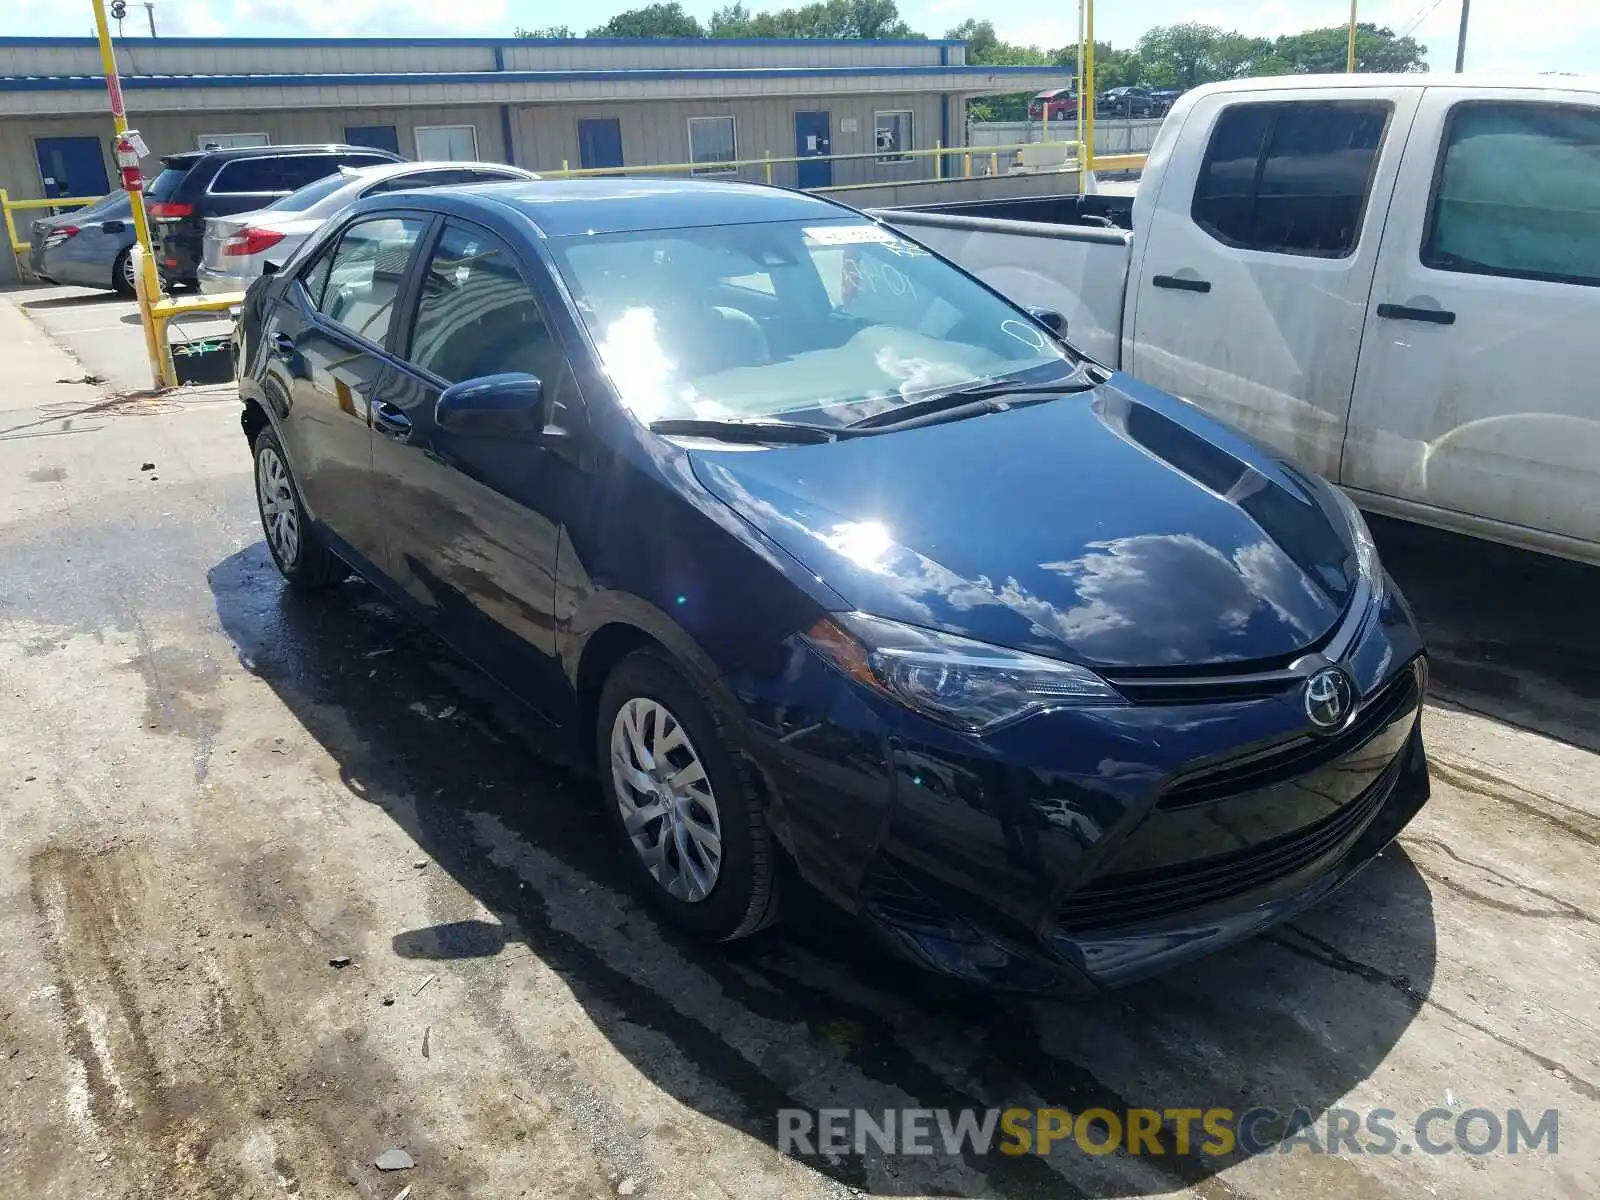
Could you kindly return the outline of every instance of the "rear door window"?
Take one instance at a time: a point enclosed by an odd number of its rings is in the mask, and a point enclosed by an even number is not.
[[[1284,103],[1243,103],[1224,108],[1212,133],[1191,204],[1191,217],[1203,231],[1229,246],[1274,253],[1333,258],[1348,257],[1357,243],[1391,107],[1383,101],[1301,101]]]
[[[216,194],[254,194],[291,192],[333,173],[338,167],[333,155],[321,154],[237,159],[223,164],[209,189]]]
[[[462,171],[451,169],[418,171],[391,177],[375,184],[362,194],[369,195],[407,190],[412,190],[456,184],[462,182]]]
[[[385,345],[395,304],[414,249],[427,223],[423,217],[376,217],[354,223],[343,232],[331,254],[323,256],[303,278],[314,304],[326,317],[363,338],[378,345]]]
[[[1448,118],[1421,254],[1423,264],[1434,269],[1600,286],[1600,108],[1533,102],[1472,101],[1456,106]]]

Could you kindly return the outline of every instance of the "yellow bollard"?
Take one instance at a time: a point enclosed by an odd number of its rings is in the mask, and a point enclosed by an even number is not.
[[[972,175],[972,156],[969,150],[963,156],[963,169],[964,177],[970,178]]]
[[[992,152],[990,156],[990,175],[995,176],[999,175],[998,164],[998,152]]]
[[[764,165],[765,181],[770,186],[773,182],[771,155],[770,149],[764,152]]]

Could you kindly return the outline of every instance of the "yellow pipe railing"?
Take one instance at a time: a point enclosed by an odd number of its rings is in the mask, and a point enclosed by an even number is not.
[[[0,189],[0,208],[4,213],[5,232],[14,253],[26,253],[29,249],[29,242],[19,237],[12,213],[17,210],[82,207],[96,203],[104,197],[61,197],[50,199],[22,200],[11,200],[6,189]]]
[[[1081,144],[1075,141],[1046,141],[977,147],[969,146],[936,147],[931,149],[899,151],[891,155],[879,151],[845,154],[801,156],[774,156],[767,152],[761,158],[706,162],[642,164],[618,167],[572,168],[565,159],[559,169],[539,169],[544,178],[567,179],[658,174],[686,174],[705,175],[734,173],[741,170],[760,171],[765,181],[772,182],[772,167],[800,163],[843,163],[860,161],[882,163],[955,157],[964,164],[963,176],[970,171],[965,166],[975,151],[988,154],[991,172],[998,172],[1000,155],[1028,148],[1058,147],[1071,152],[1072,158],[1064,160],[1069,170],[1075,168]],[[873,181],[872,187],[908,181],[895,179]],[[1142,164],[1144,155],[1119,157],[1136,157]]]

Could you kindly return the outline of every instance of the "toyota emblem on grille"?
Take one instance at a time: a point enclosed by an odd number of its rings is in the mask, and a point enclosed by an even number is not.
[[[1303,697],[1306,714],[1314,728],[1320,732],[1328,732],[1339,728],[1351,712],[1354,699],[1354,689],[1348,674],[1336,667],[1327,667],[1316,672],[1307,680]]]

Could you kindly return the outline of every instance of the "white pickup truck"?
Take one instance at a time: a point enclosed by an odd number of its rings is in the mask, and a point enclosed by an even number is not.
[[[1017,302],[1064,313],[1072,341],[1088,353],[1228,420],[1342,486],[1367,509],[1600,565],[1600,81],[1562,78],[1485,82],[1463,76],[1352,76],[1254,79],[1204,87],[1182,97],[1159,133],[1127,215],[1101,197],[1088,217],[1075,199],[1041,198],[875,214],[972,271]]]

